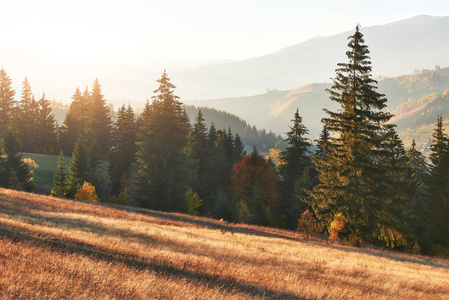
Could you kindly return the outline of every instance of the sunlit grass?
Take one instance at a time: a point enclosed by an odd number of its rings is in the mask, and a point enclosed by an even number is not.
[[[360,249],[329,244],[315,237],[306,243],[304,236],[292,232],[255,226],[239,225],[196,217],[132,208],[128,209],[59,199],[0,189],[0,298],[160,298],[171,299],[310,298],[365,298],[439,299],[449,297],[449,261],[373,249]]]

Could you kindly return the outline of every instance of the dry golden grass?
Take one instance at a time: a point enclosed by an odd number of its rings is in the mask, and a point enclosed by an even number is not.
[[[0,189],[0,298],[57,298],[184,299],[301,298],[414,299],[449,299],[449,261],[373,249],[360,249],[328,244],[316,238],[306,241],[304,237],[292,232],[253,226],[239,225],[196,217],[131,208],[116,207],[54,198]]]

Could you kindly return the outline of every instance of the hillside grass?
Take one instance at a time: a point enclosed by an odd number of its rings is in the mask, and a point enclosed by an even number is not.
[[[306,242],[304,236],[293,232],[254,226],[232,224],[204,218],[133,208],[65,200],[4,189],[0,189],[0,299],[16,298],[123,299],[249,299],[323,299],[441,299],[449,297],[449,261],[376,249],[362,249],[330,244],[316,237]]]
[[[53,178],[55,173],[57,169],[58,159],[59,155],[51,155],[31,153],[21,153],[23,158],[31,158],[37,163],[39,167],[35,170],[34,175],[35,185],[39,192],[45,192],[49,193],[53,185]],[[65,162],[68,167],[71,161],[71,157],[65,155]]]

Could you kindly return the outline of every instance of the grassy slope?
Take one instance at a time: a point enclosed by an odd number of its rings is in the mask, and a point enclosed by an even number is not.
[[[42,191],[51,191],[51,187],[53,186],[53,177],[57,169],[58,155],[49,155],[30,153],[22,153],[22,158],[30,158],[34,160],[39,166],[39,167],[34,173],[35,184],[38,189]],[[71,157],[65,157],[65,162],[68,167],[71,161]]]
[[[71,201],[0,189],[0,291],[0,298],[154,298],[179,299],[304,298],[374,298],[435,299],[449,297],[449,261],[371,249],[360,249],[327,244],[319,238],[306,242],[302,236],[291,232],[252,226],[240,225],[200,218],[133,208],[122,208]]]

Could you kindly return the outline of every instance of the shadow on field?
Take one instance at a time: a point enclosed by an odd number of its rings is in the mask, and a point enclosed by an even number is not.
[[[232,234],[236,233],[273,238],[280,238],[293,241],[298,241],[298,238],[286,234],[274,233],[279,229],[265,227],[251,228],[249,227],[257,227],[252,225],[228,223],[227,221],[221,222],[217,220],[204,218],[205,217],[195,217],[176,213],[156,211],[148,209],[133,207],[115,206],[113,207],[119,210],[131,212],[162,219],[178,222],[186,223],[214,230],[220,230],[223,234],[228,233]],[[290,235],[295,235],[292,231]],[[241,227],[243,226],[249,226],[247,227]],[[287,232],[289,231],[283,230],[281,230]]]
[[[185,267],[180,268],[170,263],[163,262],[153,258],[146,260],[138,256],[120,253],[116,253],[109,250],[97,247],[84,243],[72,241],[67,241],[53,237],[49,239],[28,234],[26,231],[17,229],[12,230],[0,224],[0,236],[16,242],[28,242],[38,247],[41,246],[48,247],[53,251],[87,256],[95,259],[113,263],[121,263],[136,270],[147,271],[153,271],[160,275],[173,278],[173,276],[189,280],[196,281],[207,286],[214,287],[219,287],[230,292],[234,291],[241,292],[254,297],[265,297],[279,299],[303,299],[288,293],[284,293],[256,286],[238,282],[235,278],[228,276],[222,276],[205,274],[198,271],[187,270]]]
[[[375,250],[364,248],[355,248],[348,246],[341,246],[323,243],[315,242],[310,242],[319,246],[352,253],[364,254],[373,256],[381,258],[385,258],[400,262],[405,262],[418,264],[437,268],[448,269],[449,271],[449,261],[445,264],[442,262],[440,263],[438,258],[434,258],[422,256],[423,257],[415,256],[410,255],[412,254],[399,253],[395,254],[392,250]]]

